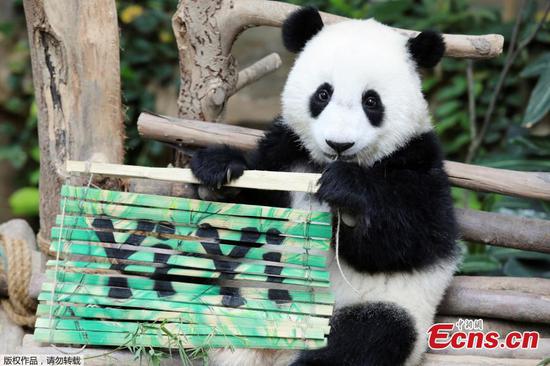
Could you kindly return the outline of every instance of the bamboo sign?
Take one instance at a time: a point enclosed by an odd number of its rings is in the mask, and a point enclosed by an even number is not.
[[[313,212],[291,209],[211,202],[183,198],[113,191],[65,185],[61,190],[61,211],[52,230],[51,248],[59,257],[47,263],[47,279],[40,294],[34,338],[38,341],[51,343],[108,346],[141,345],[154,347],[183,348],[216,347],[290,349],[310,349],[324,346],[329,332],[329,319],[333,310],[333,298],[328,289],[327,255],[332,234],[331,215],[325,212]]]

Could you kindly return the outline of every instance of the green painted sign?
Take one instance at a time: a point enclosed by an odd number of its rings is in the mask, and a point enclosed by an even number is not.
[[[332,216],[328,213],[239,204],[234,204],[70,186],[62,186],[60,205],[64,210],[57,216],[50,247],[60,258],[47,262],[46,281],[39,296],[36,327],[34,336],[37,341],[64,344],[108,346],[143,346],[169,348],[220,348],[308,349],[324,347],[335,300],[328,289],[330,283],[326,260],[332,233]]]

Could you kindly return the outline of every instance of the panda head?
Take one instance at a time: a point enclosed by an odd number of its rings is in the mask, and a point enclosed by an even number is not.
[[[285,85],[282,95],[282,118],[299,137],[313,159],[319,163],[327,163],[336,159],[356,162],[366,167],[389,155],[415,137],[432,129],[427,104],[422,93],[418,67],[434,67],[444,54],[445,45],[440,34],[427,30],[412,38],[374,20],[351,20],[325,26],[317,10],[306,6],[289,15],[283,26],[283,42],[290,51],[299,53]]]

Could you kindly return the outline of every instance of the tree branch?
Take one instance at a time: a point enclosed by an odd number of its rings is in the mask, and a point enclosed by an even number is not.
[[[272,53],[264,57],[253,64],[244,69],[239,72],[238,76],[238,80],[233,94],[237,93],[238,91],[247,86],[278,69],[282,63],[280,56],[276,53]]]
[[[237,35],[249,26],[273,26],[280,27],[288,15],[298,7],[294,5],[273,1],[267,2],[259,0],[241,0],[234,3],[234,6],[222,16],[220,26],[225,31],[224,52],[229,52],[232,44]],[[446,49],[445,55],[449,57],[468,58],[491,58],[497,56],[502,52],[503,38],[501,35],[491,34],[479,36],[448,34],[444,34]],[[346,20],[347,18],[326,13],[321,13],[324,24],[330,24]],[[395,28],[400,32],[410,37],[414,37],[419,33],[418,31]]]

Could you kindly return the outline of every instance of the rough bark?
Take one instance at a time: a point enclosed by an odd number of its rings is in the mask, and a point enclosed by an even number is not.
[[[173,28],[178,46],[180,61],[181,85],[178,99],[179,117],[199,120],[216,121],[220,118],[227,99],[236,92],[239,76],[237,63],[231,52],[232,45],[240,33],[250,27],[263,25],[279,27],[289,13],[296,9],[295,5],[273,1],[251,0],[226,1],[222,0],[181,0],[173,19]],[[447,48],[446,55],[452,57],[491,58],[502,52],[503,36],[491,34],[483,36],[457,35],[444,35]],[[328,24],[345,20],[346,18],[329,14],[322,13],[323,21]],[[416,31],[397,29],[408,36],[417,35]]]
[[[25,0],[24,5],[30,46],[35,94],[38,107],[38,130],[40,150],[40,222],[42,237],[47,238],[58,208],[59,198],[58,193],[60,185],[66,177],[63,166],[67,158],[119,163],[123,160],[124,129],[120,90],[119,43],[115,0],[80,1],[66,0]]]
[[[255,148],[259,139],[264,135],[264,131],[255,129],[218,123],[206,122],[190,119],[181,119],[142,112],[139,117],[137,123],[138,131],[142,137],[175,144],[180,144],[192,147],[202,147],[210,145],[229,145],[245,151],[249,151]]]

